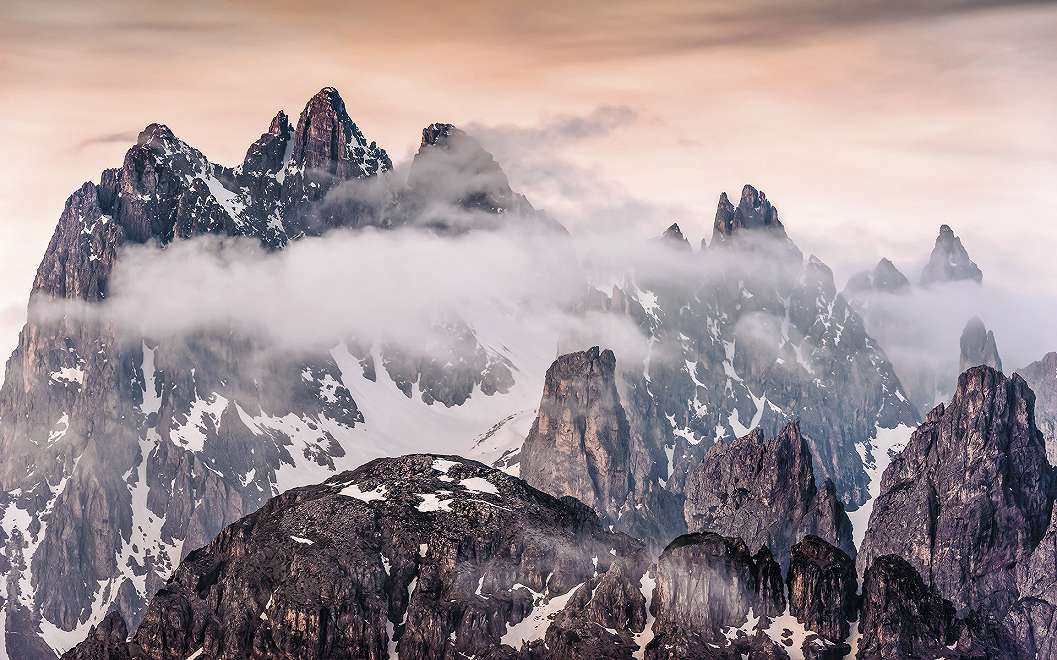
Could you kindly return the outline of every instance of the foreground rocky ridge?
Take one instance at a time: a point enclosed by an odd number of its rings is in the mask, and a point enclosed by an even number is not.
[[[172,579],[154,598],[138,630],[129,638],[120,613],[113,612],[64,658],[82,660],[125,658],[300,658],[310,649],[315,657],[412,658],[788,658],[1032,658],[1009,632],[984,615],[960,615],[907,562],[893,555],[879,557],[867,570],[860,598],[853,558],[819,538],[809,535],[793,546],[786,576],[766,546],[753,554],[742,540],[705,531],[677,537],[654,562],[643,544],[625,535],[606,531],[592,511],[572,498],[554,499],[501,472],[457,457],[415,455],[379,460],[315,486],[293,489],[229,528],[211,544],[188,555]]]

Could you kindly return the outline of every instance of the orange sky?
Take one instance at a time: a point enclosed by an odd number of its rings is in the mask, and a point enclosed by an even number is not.
[[[1057,241],[1057,39],[1057,4],[1041,3],[827,1],[714,3],[536,2],[393,3],[309,2],[156,2],[0,0],[0,220],[0,350],[13,345],[32,277],[67,195],[105,167],[117,166],[138,131],[149,122],[161,121],[217,162],[236,163],[279,108],[296,116],[307,98],[325,84],[338,87],[359,127],[400,161],[417,143],[420,128],[433,121],[532,128],[560,116],[589,115],[602,106],[622,108],[630,118],[593,137],[538,145],[596,185],[595,194],[629,198],[659,217],[671,215],[695,241],[709,232],[718,194],[752,181],[777,203],[793,239],[834,267],[840,280],[888,255],[914,279],[941,222],[952,224],[992,284],[1028,286],[1048,295],[1057,294],[1057,271],[1052,254]],[[610,223],[636,224],[633,207],[573,229],[596,232]],[[567,201],[539,192],[537,206],[563,210]]]

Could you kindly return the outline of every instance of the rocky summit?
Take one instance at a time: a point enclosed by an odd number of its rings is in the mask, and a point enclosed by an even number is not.
[[[975,262],[971,259],[960,238],[956,236],[950,226],[945,224],[940,227],[933,251],[921,275],[920,282],[923,287],[938,283],[962,281],[981,283],[983,278],[982,272]]]
[[[769,548],[783,568],[788,568],[791,548],[808,534],[820,537],[853,557],[852,526],[832,482],[827,479],[819,489],[816,484],[811,454],[797,424],[791,423],[772,439],[765,439],[759,428],[728,444],[716,444],[700,463],[691,468],[685,491],[685,515],[688,528],[692,530],[709,530],[730,536],[738,536],[752,549]]]
[[[967,323],[960,338],[960,373],[972,367],[979,365],[985,365],[1002,372],[1002,363],[993,332],[987,329],[979,317],[973,317]]]
[[[932,410],[905,448],[887,468],[858,557],[860,570],[868,570],[880,556],[893,555],[908,563],[932,591],[953,604],[955,611],[1001,622],[1004,630],[1016,638],[1020,648],[1033,650],[1050,643],[1055,620],[1039,612],[1054,612],[1054,575],[1053,516],[1057,479],[1046,457],[1044,442],[1035,422],[1033,393],[1021,376],[1006,377],[988,366],[973,367],[960,376],[953,400]]]
[[[0,625],[11,657],[50,658],[69,647],[114,608],[134,627],[146,603],[188,552],[209,542],[225,527],[291,487],[316,482],[384,452],[384,447],[356,440],[368,422],[348,383],[371,387],[382,381],[403,399],[445,408],[510,391],[514,366],[502,352],[482,346],[473,328],[459,319],[449,319],[433,332],[444,346],[428,355],[411,354],[397,346],[363,346],[354,338],[334,337],[335,350],[273,351],[232,328],[212,327],[165,339],[119,329],[90,311],[104,306],[112,294],[113,275],[128,247],[151,245],[161,249],[206,236],[245,240],[273,253],[293,243],[335,231],[416,225],[440,233],[446,216],[454,228],[464,216],[492,215],[506,222],[554,227],[510,189],[498,165],[477,146],[461,139],[458,156],[489,176],[469,177],[457,197],[449,199],[423,183],[435,151],[450,152],[442,139],[424,140],[411,182],[394,178],[391,158],[351,120],[341,94],[328,86],[311,98],[294,124],[280,111],[235,167],[217,165],[162,124],[147,125],[120,165],[70,195],[33,282],[29,314],[0,389],[0,505],[3,509]],[[374,406],[370,425],[380,423],[380,406]]]

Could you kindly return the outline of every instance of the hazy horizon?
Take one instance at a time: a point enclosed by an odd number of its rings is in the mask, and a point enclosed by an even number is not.
[[[280,108],[295,118],[310,95],[327,84],[339,88],[355,122],[397,161],[405,161],[417,145],[422,127],[437,120],[457,123],[482,139],[510,176],[513,186],[579,234],[655,235],[676,220],[693,244],[710,235],[718,195],[753,183],[776,204],[792,240],[833,267],[839,284],[885,255],[915,282],[941,223],[950,223],[984,273],[985,285],[1046,303],[1057,298],[1057,271],[1048,260],[1057,229],[1045,216],[1057,200],[1057,91],[1050,83],[1057,75],[1057,6],[1052,3],[920,2],[839,4],[830,2],[711,4],[665,2],[646,13],[633,3],[587,3],[561,13],[547,2],[504,12],[487,3],[459,3],[441,12],[422,12],[409,3],[378,7],[312,1],[294,10],[280,3],[191,3],[177,13],[161,3],[42,6],[18,0],[7,3],[0,29],[0,97],[7,109],[0,122],[9,150],[0,168],[0,213],[5,219],[0,246],[0,347],[6,357],[22,324],[31,280],[68,194],[107,167],[118,166],[137,133],[150,122],[164,123],[215,162],[235,164]],[[1037,336],[1053,335],[1052,319],[1028,317]]]

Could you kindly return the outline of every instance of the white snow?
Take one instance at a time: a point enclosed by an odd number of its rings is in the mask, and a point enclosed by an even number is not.
[[[494,495],[499,495],[497,487],[482,477],[472,477],[461,480],[458,485],[472,492],[481,493],[486,493]]]
[[[142,398],[143,402],[140,407],[141,411],[146,415],[153,413],[157,413],[160,409],[161,403],[161,397],[157,394],[156,387],[156,376],[154,356],[155,356],[155,349],[148,347],[146,343],[142,343],[142,349],[143,357],[141,365],[141,370],[144,377],[144,389]]]
[[[534,606],[526,618],[514,625],[507,623],[507,630],[501,639],[501,643],[520,650],[524,644],[543,638],[554,616],[564,609],[568,601],[583,585],[582,583],[575,586],[565,593],[547,600],[545,595],[534,591],[525,585],[515,584],[511,590],[524,589],[530,592],[534,599]]]
[[[386,488],[384,484],[378,486],[374,489],[369,491],[362,491],[359,486],[355,484],[351,484],[341,489],[338,494],[346,496],[360,500],[364,502],[369,502],[379,500],[385,500],[387,495]]]
[[[654,637],[654,629],[655,618],[650,610],[652,602],[654,591],[656,587],[656,580],[647,570],[640,579],[640,591],[645,599],[646,607],[646,621],[643,630],[635,635],[635,643],[639,646],[633,655],[636,659],[643,660],[646,647]]]
[[[433,469],[444,474],[447,474],[451,467],[458,465],[460,463],[445,459],[435,458],[432,465]]]
[[[214,392],[206,399],[197,398],[193,401],[185,423],[173,427],[170,431],[170,437],[176,445],[193,452],[199,452],[203,451],[209,428],[219,429],[221,417],[228,405],[228,399],[219,394]]]
[[[450,491],[438,491],[438,493],[416,493],[415,495],[423,500],[417,507],[420,512],[452,511],[450,499],[441,499],[438,495],[445,494],[451,494]]]
[[[880,484],[883,473],[890,463],[893,456],[899,453],[906,445],[914,431],[913,427],[902,424],[891,429],[877,427],[877,438],[865,443],[857,443],[856,447],[864,464],[869,481],[869,498],[858,510],[847,512],[853,525],[853,540],[857,549],[863,540],[875,499],[880,493]]]
[[[48,443],[50,445],[62,439],[69,429],[70,422],[68,413],[64,412],[62,416],[58,419],[49,434]]]
[[[298,543],[306,545],[313,545],[314,541],[310,539],[303,537],[293,535],[289,535],[291,539]]]
[[[77,383],[78,385],[83,384],[84,376],[83,370],[79,367],[65,367],[57,371],[50,373],[50,379],[55,382],[65,384]]]
[[[210,193],[214,198],[227,213],[237,224],[242,225],[246,224],[241,214],[246,210],[246,203],[240,198],[238,194],[229,190],[217,179],[213,175],[209,175],[202,178],[208,188]]]
[[[789,656],[790,660],[805,660],[802,647],[806,637],[813,631],[808,631],[790,612],[788,608],[782,615],[771,620],[770,624],[764,632],[770,639],[784,648]],[[784,640],[789,638],[792,642],[792,646],[786,646]],[[784,636],[784,630],[789,630],[792,636]]]

